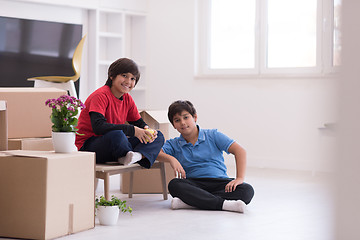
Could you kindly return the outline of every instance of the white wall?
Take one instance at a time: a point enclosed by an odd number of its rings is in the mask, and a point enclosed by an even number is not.
[[[204,128],[217,128],[231,137],[235,139],[248,150],[248,166],[312,170],[315,162],[320,170],[329,170],[329,160],[321,158],[323,149],[318,128],[326,122],[337,121],[336,79],[198,79],[194,77],[195,35],[195,0],[174,1],[162,0],[149,0],[148,35],[148,67],[147,77],[148,81],[147,102],[148,107],[152,109],[166,109],[171,102],[180,99],[188,99],[194,103],[199,115],[199,124]]]

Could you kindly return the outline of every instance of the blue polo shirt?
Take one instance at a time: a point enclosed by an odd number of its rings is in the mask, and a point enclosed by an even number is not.
[[[180,162],[186,173],[186,178],[228,178],[227,169],[224,162],[223,153],[224,151],[229,154],[228,150],[230,146],[234,141],[216,129],[201,129],[198,125],[199,133],[197,142],[193,146],[191,143],[187,143],[185,139],[181,136],[173,139],[167,140],[163,146],[162,150],[166,153],[176,158]]]

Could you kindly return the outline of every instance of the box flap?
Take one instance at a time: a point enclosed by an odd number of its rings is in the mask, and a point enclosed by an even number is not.
[[[145,110],[147,111],[142,111],[142,113],[146,113],[156,121],[160,124],[166,123],[170,123],[169,122],[167,114],[167,111],[163,110],[153,110],[149,111]]]
[[[3,151],[2,153],[6,154],[4,155],[12,156],[35,157],[43,157],[47,158],[51,153],[50,151],[37,151],[25,150],[27,151],[21,150],[11,150],[9,151]]]
[[[24,92],[29,93],[27,92],[36,93],[44,93],[48,92],[63,93],[64,91],[64,90],[56,88],[41,88],[23,87],[15,87],[17,88],[9,87],[2,87],[1,89],[0,87],[0,92],[6,92],[10,93],[13,92],[19,93],[17,92]]]
[[[55,153],[55,151],[46,151],[26,150],[10,150],[8,151],[3,151],[1,152],[9,156],[29,157],[40,158],[50,158],[54,159],[59,158],[71,157],[75,156],[84,155],[95,154],[91,152],[87,152],[75,151],[71,153]]]

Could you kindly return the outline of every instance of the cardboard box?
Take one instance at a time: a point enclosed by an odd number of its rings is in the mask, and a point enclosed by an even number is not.
[[[133,185],[133,193],[162,193],[161,179],[160,174],[160,169],[145,169],[143,170],[139,170],[134,172]],[[170,124],[167,117],[167,111],[142,111],[140,114],[143,119],[148,125],[151,128],[159,130],[164,134],[165,139],[169,139],[169,130]],[[123,173],[121,179],[121,189],[122,193],[129,193],[130,173]],[[169,163],[165,163],[166,179],[166,183],[168,184],[170,180],[174,178],[174,173]]]
[[[160,169],[146,169],[142,170],[138,170],[133,172],[134,176],[133,181],[133,193],[163,193],[162,188],[161,182]],[[121,192],[125,194],[129,193],[130,173],[123,173],[121,180]],[[171,179],[175,178],[172,167],[167,163],[165,163],[166,183],[167,187]]]
[[[45,101],[50,98],[57,98],[62,95],[67,94],[65,90],[54,88],[0,88],[0,100],[7,100],[8,129],[8,138],[51,137],[51,128],[52,124],[50,119],[51,109],[45,105]]]
[[[7,111],[7,106],[6,101],[2,100],[0,100],[0,151],[3,151],[8,149],[8,141],[7,143],[8,135],[8,130]]]
[[[8,150],[27,150],[46,151],[53,151],[54,149],[53,145],[52,138],[22,138],[20,139],[8,139]]]
[[[33,239],[51,239],[89,229],[94,228],[95,224],[94,209],[94,175],[95,157],[94,153],[86,152],[77,152],[65,154],[56,153],[51,151],[8,151],[0,152],[0,236],[3,237]]]

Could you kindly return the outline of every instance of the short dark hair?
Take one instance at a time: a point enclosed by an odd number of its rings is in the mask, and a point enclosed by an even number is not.
[[[184,111],[186,111],[190,113],[194,118],[196,114],[196,110],[191,102],[186,100],[185,101],[181,100],[179,100],[174,102],[169,106],[168,111],[168,118],[172,125],[173,123],[173,119],[176,114],[180,114]]]
[[[106,85],[110,87],[112,86],[112,79],[110,78],[116,78],[117,75],[125,73],[129,73],[133,74],[136,79],[135,81],[135,85],[137,84],[140,78],[140,73],[137,65],[133,60],[126,58],[120,58],[112,63],[109,67],[108,72],[108,78],[105,84]]]

